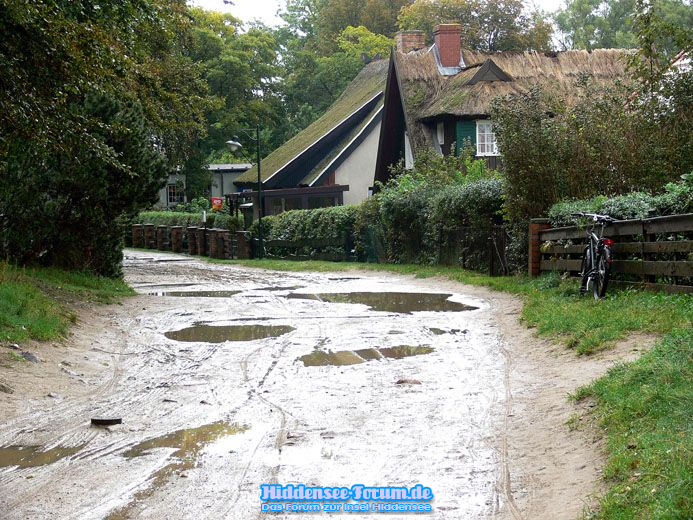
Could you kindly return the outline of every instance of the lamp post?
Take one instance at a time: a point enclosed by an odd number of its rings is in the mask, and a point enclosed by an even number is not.
[[[249,139],[255,142],[256,146],[257,179],[258,201],[258,258],[263,258],[263,241],[262,220],[263,208],[262,189],[261,166],[260,137],[260,126],[257,124],[255,128],[244,128],[240,129]],[[234,136],[233,140],[226,141],[226,143],[230,151],[234,152],[243,147],[242,144],[238,141],[238,137]],[[255,133],[255,137],[252,136],[253,129]]]

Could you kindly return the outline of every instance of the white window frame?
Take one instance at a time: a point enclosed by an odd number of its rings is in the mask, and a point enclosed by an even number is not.
[[[477,156],[499,156],[500,154],[497,144],[495,133],[493,130],[493,124],[491,120],[476,120],[476,152]]]

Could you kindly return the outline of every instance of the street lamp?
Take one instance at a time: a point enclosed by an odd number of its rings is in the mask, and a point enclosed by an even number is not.
[[[263,207],[262,190],[261,167],[260,138],[260,126],[258,125],[254,128],[244,128],[240,129],[249,139],[255,142],[256,146],[257,177],[258,191],[258,258],[263,258],[263,240],[262,221]],[[234,152],[243,147],[242,144],[238,141],[238,137],[234,136],[233,140],[226,141],[226,144],[230,151]],[[253,130],[256,133],[254,138],[252,134]]]

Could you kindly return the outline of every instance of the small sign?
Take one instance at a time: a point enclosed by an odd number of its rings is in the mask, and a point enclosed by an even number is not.
[[[211,197],[212,209],[215,210],[221,210],[223,206],[223,198],[221,197]]]

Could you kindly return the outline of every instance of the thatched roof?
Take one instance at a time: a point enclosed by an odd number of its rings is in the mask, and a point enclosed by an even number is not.
[[[617,49],[602,49],[591,51],[568,51],[546,54],[533,51],[488,53],[461,50],[465,67],[455,76],[441,76],[433,51],[429,48],[418,51],[405,54],[396,51],[393,56],[407,121],[407,125],[414,147],[427,146],[426,140],[419,125],[424,121],[446,116],[478,118],[488,114],[491,102],[495,97],[527,91],[531,86],[540,85],[556,93],[570,105],[577,95],[576,83],[580,76],[586,76],[600,84],[611,83],[626,76],[626,56],[629,51]]]
[[[434,55],[426,50],[408,54],[396,53],[395,57],[400,84],[403,88],[408,110],[414,110],[416,120],[442,114],[464,116],[487,115],[490,102],[494,97],[527,90],[530,86],[539,84],[560,94],[569,104],[575,95],[577,79],[584,74],[599,83],[611,83],[626,75],[625,57],[629,51],[617,49],[599,49],[590,52],[577,50],[546,54],[533,51],[488,53],[463,50],[462,55],[466,66],[458,75],[446,77],[439,74]],[[472,85],[468,84],[478,69],[489,60],[510,77],[512,81],[477,82]]]
[[[377,107],[369,105],[383,90],[387,74],[388,60],[377,60],[366,65],[333,105],[321,117],[284,144],[262,159],[262,179],[266,181],[280,172],[306,152],[316,143],[322,140],[349,118],[361,110],[358,120],[349,125],[349,135],[340,134],[338,139],[331,146],[330,155],[336,154],[340,146],[346,146],[349,142],[348,136],[357,133],[368,121],[374,112],[382,106],[382,96],[376,100]],[[327,158],[323,157],[318,165],[310,167],[295,184],[309,184],[319,173],[319,165],[324,163]],[[252,183],[257,181],[257,168],[253,167],[238,178],[235,183]]]

